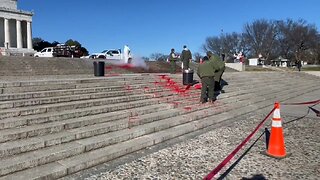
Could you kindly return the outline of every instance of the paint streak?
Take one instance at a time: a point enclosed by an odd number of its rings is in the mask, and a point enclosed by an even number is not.
[[[183,108],[187,111],[191,111],[193,109],[191,107],[187,106]]]
[[[195,89],[201,89],[202,88],[202,84],[200,83],[196,84],[194,86]]]

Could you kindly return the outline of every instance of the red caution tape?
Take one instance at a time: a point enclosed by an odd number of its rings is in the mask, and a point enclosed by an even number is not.
[[[318,100],[306,102],[294,103],[282,103],[282,105],[305,105],[316,104],[320,103],[320,99]]]
[[[268,119],[275,109],[274,107],[270,112],[265,118],[264,120],[260,122],[253,132],[239,145],[236,148],[236,149],[231,152],[218,166],[214,169],[205,177],[203,178],[206,180],[210,180],[226,165],[235,155],[252,137],[262,126],[267,119]]]

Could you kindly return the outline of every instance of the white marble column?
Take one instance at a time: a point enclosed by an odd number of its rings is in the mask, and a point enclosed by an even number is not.
[[[27,48],[29,49],[33,49],[32,40],[32,33],[31,26],[31,22],[28,21],[27,24]]]
[[[5,17],[4,22],[4,35],[5,33],[4,46],[6,48],[10,48],[10,36],[9,23],[9,19],[6,19]]]
[[[20,20],[16,20],[16,25],[17,39],[17,48],[22,48],[22,36],[21,25],[21,21]]]

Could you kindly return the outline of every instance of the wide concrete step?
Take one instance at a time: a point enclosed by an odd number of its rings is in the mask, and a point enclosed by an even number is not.
[[[53,80],[52,77],[48,79],[49,78],[43,78],[43,80],[41,76],[37,76],[36,79],[28,79],[17,81],[14,79],[9,80],[0,82],[0,86],[1,88],[6,87],[21,87],[36,86],[51,85],[55,85],[76,84],[82,84],[99,83],[118,82],[139,80],[143,80],[146,78],[143,76],[138,74],[134,75],[130,75],[122,74],[121,76],[113,77],[99,77],[85,78],[81,77],[79,78],[75,78],[75,76],[70,76],[73,78],[68,78],[68,76],[63,77],[59,78],[59,76]]]
[[[65,126],[65,124],[60,122],[61,121],[55,121],[57,122],[46,123],[42,125],[43,124],[37,124],[30,126],[24,126],[14,129],[4,129],[0,130],[0,142],[4,142],[12,140],[30,137],[48,134],[49,133],[59,132],[63,130]],[[108,105],[101,108],[91,109],[91,114],[95,114],[104,113],[123,110],[127,109],[131,109],[137,107],[147,106],[149,105],[158,104],[160,100],[156,99],[146,99],[148,100],[133,101]],[[79,113],[84,113],[84,112],[80,110]],[[19,123],[22,121],[18,121]],[[24,123],[26,122],[21,122]]]
[[[136,95],[130,95],[119,97],[104,98],[96,99],[91,99],[82,101],[70,102],[65,102],[53,104],[42,105],[38,105],[27,107],[16,108],[8,110],[7,109],[1,110],[0,111],[0,119],[3,119],[12,117],[23,116],[53,112],[67,110],[83,108],[95,106],[100,106],[104,105],[121,103],[126,102],[133,101],[142,100],[150,98],[150,97],[143,94],[138,94]]]
[[[3,120],[0,125],[0,129],[19,126],[26,125],[28,125],[36,123],[42,123],[47,122],[56,121],[59,119],[56,117],[65,117],[74,118],[71,116],[66,115],[59,113],[55,114],[49,113],[49,117],[45,115],[34,115],[39,117],[29,116],[27,116],[27,117],[23,119],[19,118],[11,118]],[[187,91],[187,93],[182,94],[178,94],[178,96],[172,96],[173,94],[170,90],[164,91],[160,88],[158,87],[153,90],[160,90],[159,92],[155,92],[153,93],[154,97],[156,97],[161,98],[161,102],[173,103],[175,102],[180,103],[177,101],[183,101],[183,97],[182,99],[181,96],[186,97],[200,97],[199,93],[194,93],[194,91]],[[242,90],[243,89],[257,88],[255,86],[259,87],[259,84],[253,84],[255,85],[246,86],[242,86]],[[237,86],[236,86],[238,92],[241,88]],[[281,85],[284,85],[285,82],[280,82]],[[194,100],[190,99],[187,101],[192,102]],[[147,89],[148,93],[150,93],[150,89]],[[269,85],[265,83],[264,83],[264,85]],[[281,86],[276,86],[279,87],[283,87]],[[232,87],[234,86],[229,86]],[[229,94],[231,93],[226,93]]]
[[[63,120],[67,118],[72,118],[95,114],[101,112],[106,112],[106,111],[105,107],[106,106],[100,106],[98,107],[89,107],[78,109],[73,109],[56,112],[54,111],[52,112],[46,111],[46,113],[37,114],[33,114],[26,116],[9,117],[1,120],[0,123],[0,129],[4,129],[9,128],[22,126],[49,122]],[[117,94],[127,92],[128,94],[129,95],[133,93],[144,93],[146,97],[150,97],[155,98],[156,93],[169,91],[159,87],[153,88],[149,88],[148,86],[148,89],[134,89],[122,91],[114,92],[110,92]],[[100,97],[106,95],[104,94],[109,95],[109,93],[100,93],[96,94],[92,94],[81,96],[81,98],[89,98],[96,97],[94,98]],[[167,92],[167,95],[174,96],[171,92]],[[108,104],[108,100],[103,99],[104,103]],[[106,108],[110,109],[108,105]],[[115,97],[118,98],[119,100],[119,97]],[[125,97],[120,97],[123,98]],[[55,106],[57,105],[56,103]]]
[[[168,118],[157,122],[156,127],[152,122],[142,126],[136,126],[127,130],[131,132],[130,137],[135,135],[145,131],[146,126],[152,126],[146,129],[152,129],[156,128],[160,130],[153,133],[146,134],[133,139],[87,152],[85,146],[87,145],[88,149],[92,149],[92,145],[89,146],[90,142],[91,141],[81,142],[85,144],[72,143],[72,147],[65,145],[65,149],[69,150],[68,152],[64,151],[61,146],[56,148],[55,151],[56,156],[51,156],[51,158],[45,158],[55,170],[50,172],[41,172],[38,170],[48,168],[48,165],[40,166],[3,177],[4,178],[19,178],[22,174],[26,175],[30,175],[30,178],[41,177],[47,177],[58,178],[78,171],[90,167],[94,166],[137,150],[145,148],[153,145],[194,131],[205,127],[212,126],[245,113],[265,107],[270,106],[275,102],[270,99],[266,101],[256,100],[251,101],[247,100],[248,105],[244,106],[240,103],[233,103],[232,106],[234,107],[232,111],[226,111],[218,108],[202,110],[187,116],[180,116],[173,119]],[[6,174],[12,171],[25,168],[30,167],[29,161],[36,162],[35,165],[41,165],[43,158],[39,157],[38,159],[28,160],[17,163],[16,165],[9,163],[1,168],[1,173]],[[280,95],[279,100],[285,100],[293,96],[300,95],[302,90],[307,90],[311,91],[315,89],[319,89],[319,87],[309,88],[311,87],[301,87],[292,94],[285,92],[281,92]],[[60,158],[57,163],[52,161]]]
[[[131,84],[132,81],[110,81],[108,82],[93,83],[79,84],[71,84],[73,83],[67,84],[59,84],[45,85],[31,86],[11,87],[2,88],[2,94],[15,93],[31,92],[42,91],[58,90],[67,89],[77,89],[93,87],[100,87],[115,86]],[[134,82],[137,84],[145,83],[148,81],[144,80],[135,80]]]
[[[95,93],[78,95],[58,96],[46,98],[35,98],[26,100],[22,100],[6,101],[0,102],[0,109],[5,109],[21,107],[32,106],[50,104],[61,103],[65,102],[78,101],[84,100],[95,99],[111,97],[122,96],[133,95],[133,91],[122,90],[122,91],[107,92]]]
[[[127,119],[123,120],[119,123],[120,122],[107,123],[109,127],[101,125],[102,126],[90,126],[94,129],[89,130],[90,133],[105,131],[107,131],[103,133],[111,132],[107,129],[113,128],[121,128],[117,131],[112,133],[108,133],[108,137],[106,135],[77,141],[64,144],[57,145],[50,148],[46,148],[3,159],[2,162],[4,162],[0,167],[0,175],[4,175],[8,173],[18,171],[27,168],[31,167],[36,166],[55,161],[61,159],[76,155],[84,152],[92,150],[112,144],[117,143],[148,134],[175,126],[181,123],[181,121],[177,121],[170,118],[179,114],[179,111],[176,109],[171,109],[172,113],[167,112],[161,112],[161,114],[151,114],[139,116],[139,120],[135,120],[130,123],[129,124]],[[81,139],[85,138],[88,133],[87,129],[80,128],[76,130],[79,136],[78,138]],[[146,124],[142,126],[136,126],[139,124]],[[32,156],[33,154],[37,154],[37,157]],[[102,140],[103,138],[108,138],[103,141]],[[128,126],[131,124],[132,122],[132,126]],[[17,161],[18,158],[21,161]],[[97,132],[97,128],[99,128]]]
[[[251,83],[244,81],[234,86],[233,83],[228,86],[228,92],[219,96],[219,100],[213,105],[208,104],[200,105],[192,99],[197,99],[196,95],[200,91],[192,89],[190,91],[191,96],[183,95],[179,93],[171,97],[181,97],[181,106],[173,106],[168,103],[164,105],[170,108],[155,114],[156,111],[142,114],[137,114],[130,109],[124,110],[131,115],[108,122],[103,121],[103,117],[96,122],[104,125],[104,127],[99,127],[96,123],[90,124],[90,120],[81,119],[83,120],[73,122],[60,132],[37,137],[29,138],[35,147],[32,150],[32,143],[20,146],[16,143],[16,147],[8,148],[3,147],[3,159],[7,162],[0,166],[0,173],[6,176],[0,177],[3,179],[14,179],[25,178],[29,179],[40,178],[48,178],[55,179],[110,160],[135,151],[200,129],[209,126],[213,126],[231,119],[245,113],[264,107],[272,106],[275,100],[283,101],[299,95],[317,90],[319,90],[319,84],[313,82],[307,81],[297,84],[288,77],[286,81],[279,81],[278,84],[269,84],[259,83],[256,87],[247,85]],[[149,95],[160,92],[173,92],[169,89],[163,88],[163,91],[156,91],[157,88],[153,88],[154,92],[148,92]],[[37,144],[36,140],[43,137],[52,138]],[[161,103],[160,98],[145,99],[158,103]],[[107,117],[109,119],[116,118],[116,113]],[[193,105],[196,109],[185,109],[185,107]],[[94,127],[87,130],[83,126]],[[23,142],[21,140],[5,143]],[[73,131],[78,134],[69,136]],[[49,146],[41,146],[43,142]],[[64,119],[69,122],[69,118]],[[20,161],[17,161],[18,157],[20,157]],[[83,110],[88,108],[78,109]]]
[[[69,119],[60,123],[64,124],[64,130],[53,134],[44,135],[37,137],[31,137],[24,139],[13,141],[9,141],[5,143],[0,144],[0,158],[5,156],[9,156],[18,154],[42,148],[48,147],[59,144],[68,142],[85,137],[89,137],[94,136],[98,134],[105,133],[102,131],[93,131],[101,128],[105,128],[106,132],[111,131],[115,129],[116,125],[119,121],[123,121],[128,124],[130,119],[138,116],[149,115],[153,113],[160,112],[165,112],[171,108],[168,104],[157,104],[126,110],[113,112],[78,118]]]
[[[99,126],[94,127],[93,125],[93,129],[92,127],[90,131],[89,129],[89,133],[85,131],[87,130],[83,128],[81,128],[77,129],[76,132],[80,132],[81,135],[78,136],[78,138],[82,138],[86,137],[82,135],[88,134],[92,134],[92,132],[97,132],[101,133],[101,128],[102,129],[107,129],[107,132],[109,128],[107,126],[107,128]],[[143,119],[143,116],[141,116],[140,118],[139,116],[139,120],[135,119],[134,118],[132,122],[134,126],[134,124],[139,122],[140,123],[144,121],[140,119]],[[123,121],[124,124],[123,125],[125,128],[129,126],[126,125],[131,123],[127,123],[130,122],[130,118],[128,121],[127,119]],[[121,123],[114,123],[115,125],[122,126]],[[154,118],[159,118],[158,116],[154,116]],[[186,113],[183,111],[181,111],[180,114],[182,113]],[[146,117],[151,116],[147,114],[146,116],[145,114]],[[104,134],[105,132],[102,131]],[[235,102],[240,102],[238,101],[237,101]],[[239,98],[238,96],[237,98]],[[109,124],[108,126],[110,126]],[[98,131],[97,129],[98,127]],[[149,120],[150,122],[150,119]]]
[[[118,91],[132,89],[130,90],[140,89],[146,86],[147,86],[151,85],[147,83],[143,83],[141,84],[133,84],[129,86],[127,85],[114,85],[110,86],[110,85],[103,87],[86,88],[76,89],[68,89],[58,90],[42,91],[38,92],[38,91],[22,93],[20,93],[0,94],[0,101],[5,101],[18,100],[36,98],[40,98],[53,97],[60,96],[77,95],[90,93],[94,93],[112,91]]]
[[[2,93],[13,93],[34,91],[53,90],[66,88],[76,88],[95,87],[112,86],[117,85],[121,85],[132,84],[132,82],[140,83],[144,82],[148,82],[151,78],[147,79],[145,77],[141,76],[132,76],[124,77],[126,76],[122,76],[117,78],[111,77],[100,78],[78,79],[70,79],[48,80],[34,80],[16,81],[0,82],[0,86]]]

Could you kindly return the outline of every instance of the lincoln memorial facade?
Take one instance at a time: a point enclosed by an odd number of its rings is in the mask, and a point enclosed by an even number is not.
[[[20,10],[17,9],[17,0],[0,0],[0,54],[5,55],[12,55],[30,53],[34,52],[32,44],[32,17],[34,13]]]

